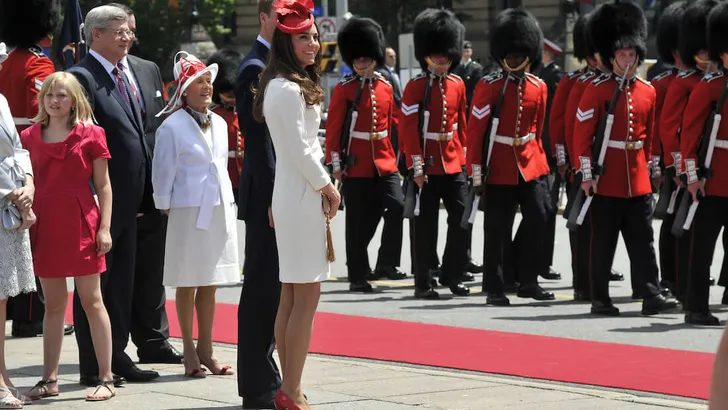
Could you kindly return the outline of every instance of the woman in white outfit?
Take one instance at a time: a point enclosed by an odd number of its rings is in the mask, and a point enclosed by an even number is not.
[[[189,377],[205,377],[205,365],[213,375],[233,375],[231,367],[221,365],[213,356],[212,333],[216,290],[219,285],[240,282],[238,258],[237,231],[232,190],[227,170],[228,146],[227,125],[224,119],[207,109],[211,103],[212,85],[217,73],[217,64],[207,67],[193,55],[181,51],[175,58],[174,72],[178,87],[169,104],[157,116],[172,112],[157,130],[152,177],[156,207],[169,215],[166,243],[164,274],[164,286],[176,287],[177,312],[183,339],[185,375]],[[196,348],[192,337],[193,315],[196,308],[198,323],[198,342]]]
[[[327,255],[326,217],[322,205],[322,193],[332,206],[328,217],[333,217],[341,199],[322,163],[323,152],[317,137],[320,120],[320,104],[323,98],[323,91],[318,85],[320,77],[319,64],[321,57],[317,27],[309,10],[313,8],[312,0],[297,0],[274,4],[277,14],[277,26],[272,39],[268,67],[263,71],[254,103],[254,115],[257,120],[266,122],[276,153],[276,169],[270,222],[275,229],[279,258],[282,292],[275,327],[275,334],[282,371],[282,386],[276,398],[276,408],[289,410],[310,409],[301,390],[301,377],[310,342],[313,320],[320,296],[320,282],[329,278],[329,261]]]
[[[0,316],[5,317],[8,297],[16,296],[21,293],[35,291],[36,287],[28,228],[35,222],[36,218],[31,208],[34,194],[34,188],[30,157],[28,151],[23,149],[6,98],[0,93]],[[14,388],[8,377],[4,357],[4,331],[0,336],[0,408],[22,408],[27,398]],[[5,44],[0,42],[0,65],[8,56]]]

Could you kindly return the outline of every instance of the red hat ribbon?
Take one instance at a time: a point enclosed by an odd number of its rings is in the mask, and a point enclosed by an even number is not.
[[[314,18],[312,12],[314,5],[313,0],[280,0],[273,4],[277,14],[276,24],[279,30],[288,34],[297,34],[308,31],[314,23]]]

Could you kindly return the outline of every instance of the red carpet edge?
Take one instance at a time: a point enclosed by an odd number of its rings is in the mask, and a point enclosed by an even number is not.
[[[316,316],[310,352],[319,354],[386,361],[455,369],[648,392],[707,400],[714,354],[706,353],[581,340],[447,326],[319,312]],[[218,303],[212,337],[216,342],[237,344],[237,305]],[[174,301],[167,301],[171,337],[180,337]],[[70,304],[67,319],[72,320]]]

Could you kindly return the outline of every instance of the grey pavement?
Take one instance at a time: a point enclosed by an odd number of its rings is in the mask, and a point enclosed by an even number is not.
[[[452,297],[446,288],[439,288],[443,301],[414,300],[408,234],[408,222],[405,220],[405,234],[401,264],[402,269],[410,275],[408,279],[400,281],[378,281],[379,293],[365,295],[349,293],[346,277],[344,230],[344,211],[331,221],[337,258],[331,269],[334,279],[324,284],[319,311],[490,330],[494,330],[586,340],[715,353],[723,329],[688,326],[683,323],[683,314],[675,313],[646,317],[640,315],[641,302],[630,300],[631,291],[629,261],[624,243],[620,240],[613,267],[626,274],[626,281],[611,284],[611,295],[622,312],[622,317],[614,318],[590,316],[588,303],[574,302],[572,296],[572,282],[568,236],[564,221],[560,216],[557,222],[554,262],[553,267],[564,276],[560,281],[540,281],[543,287],[556,293],[557,299],[552,302],[539,302],[510,296],[512,307],[493,307],[485,305],[485,296],[480,291],[483,275],[476,275],[477,282],[472,283],[473,294],[469,297]],[[478,212],[472,239],[473,259],[482,261],[483,237],[483,213]],[[711,309],[724,323],[728,318],[728,306],[720,305],[724,288],[716,286],[711,289]],[[238,304],[241,286],[225,287],[218,292],[218,302]],[[444,249],[447,214],[441,209],[439,219],[438,248],[441,256]],[[718,280],[724,252],[720,239],[713,261],[712,275]],[[375,265],[382,225],[381,222],[369,249],[371,265]],[[240,225],[241,259],[243,254],[244,225],[241,221]],[[654,226],[656,247],[661,221],[655,221]],[[518,214],[516,224],[521,220]],[[167,292],[173,298],[174,292]]]
[[[314,410],[396,410],[419,409],[457,410],[504,409],[541,410],[570,409],[608,410],[706,409],[705,401],[689,400],[632,392],[544,382],[467,372],[462,372],[361,360],[355,360],[313,355],[308,359],[304,377],[304,389]],[[84,398],[88,389],[77,384],[79,378],[75,337],[65,337],[61,359],[60,376],[60,397],[35,402],[26,408],[72,409],[241,409],[235,377],[209,376],[205,379],[190,379],[182,376],[182,365],[168,365],[140,366],[158,370],[162,377],[150,383],[126,385],[117,389],[117,397],[102,403],[86,403]],[[42,372],[42,338],[24,339],[9,338],[6,343],[7,361],[13,383],[25,391],[39,380]],[[232,345],[216,345],[216,353],[221,362],[235,366],[236,350]],[[135,357],[130,347],[129,356]],[[172,342],[179,347],[178,340]]]

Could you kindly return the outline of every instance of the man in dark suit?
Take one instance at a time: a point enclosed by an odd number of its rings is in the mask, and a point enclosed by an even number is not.
[[[238,218],[246,223],[244,275],[243,287],[238,312],[238,389],[244,409],[274,409],[274,397],[281,385],[280,373],[272,356],[275,348],[274,327],[280,295],[279,268],[275,231],[271,226],[269,218],[275,171],[275,155],[266,124],[257,122],[253,117],[253,95],[250,88],[258,86],[258,78],[268,59],[270,44],[276,25],[276,15],[272,6],[273,0],[258,0],[258,12],[261,30],[253,46],[241,63],[236,84],[235,95],[240,128],[245,140],[245,157],[240,182],[238,202]]]
[[[482,65],[472,59],[473,50],[471,41],[465,41],[463,44],[463,51],[461,64],[452,71],[462,78],[466,87],[466,101],[468,116],[470,112],[470,106],[474,90],[478,82],[484,75],[484,70]]]
[[[131,381],[148,381],[158,377],[158,372],[140,370],[124,351],[128,343],[131,319],[137,237],[137,218],[156,211],[152,199],[151,170],[151,151],[145,137],[141,107],[136,98],[138,91],[132,87],[119,64],[126,54],[133,35],[128,24],[128,15],[121,9],[111,6],[100,6],[88,12],[84,25],[86,40],[90,47],[89,54],[78,64],[69,70],[80,82],[84,88],[98,124],[105,129],[110,152],[109,171],[113,194],[111,233],[113,244],[111,251],[106,255],[107,271],[101,275],[101,286],[112,329],[112,372]],[[98,368],[87,319],[77,294],[74,297],[74,321],[77,328],[76,336],[79,349],[81,384],[92,385],[97,382]]]
[[[164,257],[167,221],[167,216],[157,209],[137,218],[137,242],[131,325],[130,329],[132,341],[137,347],[137,353],[140,363],[160,363],[181,364],[183,357],[169,342],[169,326],[165,307],[166,303],[166,295],[163,283]],[[156,130],[165,118],[154,116],[164,108],[165,102],[162,92],[163,84],[160,70],[155,63],[129,54],[120,60],[130,84],[136,91],[141,110],[146,141],[149,148],[149,155],[153,154]],[[129,16],[128,25],[136,40],[136,23],[132,8],[118,3],[108,4],[120,8]]]

